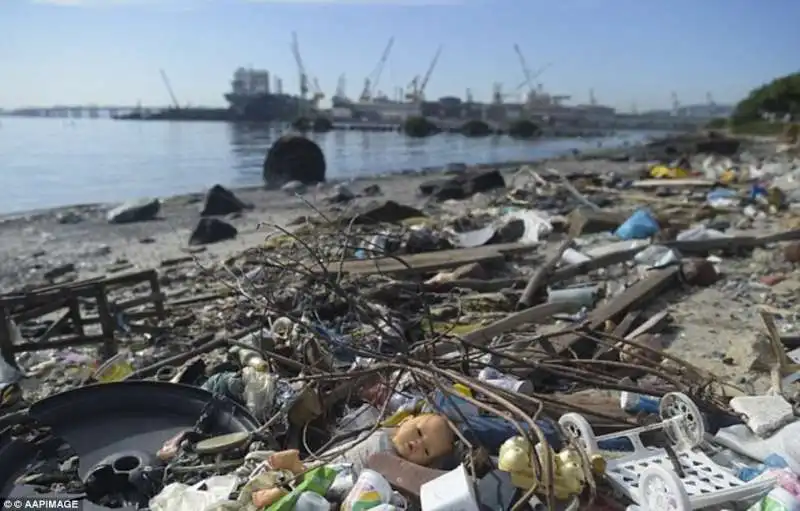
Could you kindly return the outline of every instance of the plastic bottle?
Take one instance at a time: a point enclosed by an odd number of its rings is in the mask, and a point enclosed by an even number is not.
[[[240,348],[238,353],[240,362],[243,366],[249,366],[260,371],[264,371],[269,366],[258,351],[248,349],[244,348]],[[271,343],[273,338],[269,328],[264,328],[260,330],[247,335],[238,341],[242,344],[252,346],[259,349],[266,343]]]
[[[659,414],[659,409],[660,401],[659,399],[630,392],[624,391],[620,393],[620,405],[622,409],[629,413],[637,413],[642,412],[650,414]]]
[[[312,491],[306,491],[301,494],[296,501],[294,511],[329,511],[331,507],[329,502],[322,496]]]
[[[494,386],[507,390],[524,394],[531,394],[534,389],[533,384],[529,381],[521,380],[505,374],[493,368],[487,367],[480,371],[478,378],[482,381]]]

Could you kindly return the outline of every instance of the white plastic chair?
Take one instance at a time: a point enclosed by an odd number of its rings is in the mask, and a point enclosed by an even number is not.
[[[660,423],[596,437],[588,421],[578,413],[567,413],[558,420],[566,433],[582,444],[589,454],[605,454],[607,459],[606,477],[615,490],[621,493],[636,504],[628,507],[628,511],[688,511],[710,507],[733,501],[754,500],[770,491],[775,483],[774,479],[767,478],[746,482],[739,479],[733,473],[717,464],[697,447],[704,441],[705,429],[702,415],[693,401],[686,395],[679,393],[669,393],[662,398],[659,411]],[[679,477],[666,450],[662,448],[645,446],[640,437],[643,432],[663,430],[670,441],[683,475]],[[602,451],[599,446],[602,441],[626,439],[633,445],[633,451],[625,451],[620,457],[611,457],[612,452]]]

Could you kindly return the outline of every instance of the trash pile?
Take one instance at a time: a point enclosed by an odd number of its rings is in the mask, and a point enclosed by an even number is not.
[[[800,279],[800,161],[777,157],[772,164],[704,155],[641,167],[642,179],[616,174],[567,175],[544,168],[522,167],[509,187],[489,171],[457,182],[426,183],[422,192],[435,198],[422,210],[389,201],[362,207],[317,210],[288,229],[279,229],[260,246],[197,272],[191,294],[207,298],[160,321],[172,336],[199,339],[192,348],[147,365],[124,350],[103,367],[73,389],[27,404],[17,382],[20,370],[8,361],[0,369],[7,414],[0,418],[0,484],[3,496],[70,494],[84,500],[85,509],[344,511],[418,509],[425,511],[472,510],[800,510],[800,312],[798,287],[770,295],[757,311],[764,328],[752,325],[761,347],[755,362],[723,361],[740,379],[716,374],[668,346],[679,327],[670,307],[707,288],[725,289],[727,274],[741,273],[759,251],[771,257],[758,281],[764,289]],[[24,343],[24,322],[10,310],[8,336]],[[208,336],[213,324],[226,324],[225,334]],[[477,195],[471,183],[492,183]],[[442,197],[462,186],[459,199]]]

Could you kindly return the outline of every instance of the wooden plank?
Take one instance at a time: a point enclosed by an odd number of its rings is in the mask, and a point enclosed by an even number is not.
[[[715,181],[703,179],[648,179],[644,180],[636,181],[630,185],[634,188],[650,188],[673,187],[712,187],[716,185]]]
[[[613,321],[634,308],[642,308],[645,303],[657,294],[678,282],[678,277],[681,272],[681,266],[672,266],[667,268],[651,271],[648,277],[639,281],[612,300],[598,307],[589,314],[587,320],[587,329],[594,330],[601,327],[609,320]],[[563,356],[569,356],[573,354],[579,358],[592,357],[596,342],[578,333],[573,333],[568,335],[554,338],[552,342],[557,352]]]
[[[441,270],[453,268],[473,262],[483,262],[503,259],[507,254],[528,252],[536,250],[539,246],[510,243],[484,246],[473,248],[447,250],[417,254],[399,256],[405,264],[394,258],[389,257],[367,260],[348,260],[341,264],[342,273],[366,275],[380,273],[432,273]],[[326,265],[326,272],[331,273],[337,273],[340,269],[340,262],[331,262]],[[324,270],[316,268],[314,273],[321,274]]]
[[[575,305],[567,302],[544,303],[543,304],[511,314],[497,321],[486,326],[463,335],[464,339],[471,342],[487,345],[493,337],[510,331],[523,325],[539,322],[545,320],[549,320],[556,314],[568,312],[574,312]]]

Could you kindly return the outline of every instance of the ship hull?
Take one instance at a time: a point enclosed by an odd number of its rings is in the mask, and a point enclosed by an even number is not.
[[[268,93],[253,95],[240,95],[229,93],[223,97],[228,101],[233,118],[237,120],[259,122],[282,121],[293,121],[311,108],[310,102],[299,97],[283,94],[274,94]]]

